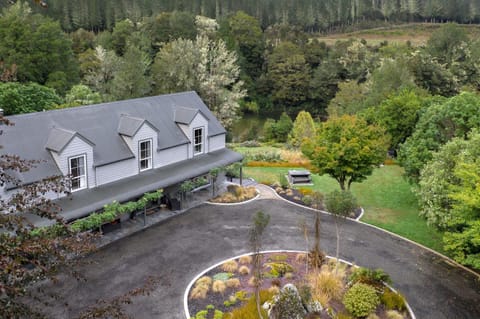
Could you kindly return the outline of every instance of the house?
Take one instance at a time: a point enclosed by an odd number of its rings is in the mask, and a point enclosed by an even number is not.
[[[12,116],[8,118],[15,126],[3,126],[0,154],[15,154],[22,158],[42,161],[36,167],[16,177],[25,185],[49,176],[63,175],[70,177],[71,187],[69,195],[50,194],[62,209],[61,215],[68,221],[83,217],[113,201],[124,202],[137,198],[147,192],[163,188],[167,196],[176,196],[179,183],[206,174],[213,168],[224,166],[243,160],[241,155],[226,148],[225,143],[226,131],[195,92],[184,92],[136,99]],[[15,191],[15,185],[4,185],[0,190],[0,197],[5,197]]]

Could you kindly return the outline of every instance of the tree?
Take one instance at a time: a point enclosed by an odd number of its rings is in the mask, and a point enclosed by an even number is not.
[[[152,67],[156,93],[170,93],[182,90],[195,90],[202,98],[210,109],[225,127],[230,127],[238,116],[239,102],[247,93],[242,89],[243,82],[239,80],[240,69],[237,64],[237,57],[235,53],[227,50],[225,43],[221,40],[215,41],[203,36],[198,36],[195,41],[180,39],[173,41],[159,51]]]
[[[464,92],[457,96],[448,99],[436,98],[432,99],[431,105],[421,115],[413,133],[400,148],[398,157],[401,164],[404,167],[406,175],[414,181],[418,181],[420,172],[426,163],[431,160],[434,152],[439,150],[441,146],[455,137],[466,137],[472,128],[480,128],[480,97],[471,93]]]
[[[24,113],[37,112],[52,109],[57,105],[62,103],[61,98],[57,95],[53,89],[35,83],[23,84],[12,82],[0,83],[0,106],[4,111],[5,115],[19,114]]]
[[[0,305],[4,318],[36,318],[44,316],[25,301],[24,296],[34,296],[41,301],[48,301],[48,296],[42,293],[34,293],[32,285],[45,279],[53,278],[60,269],[68,269],[78,262],[77,257],[92,251],[92,234],[73,232],[58,214],[59,208],[43,195],[49,192],[56,193],[66,192],[68,188],[68,182],[62,177],[50,177],[32,184],[24,185],[16,177],[26,172],[39,163],[38,161],[22,159],[14,155],[0,155],[0,185],[10,184],[18,186],[17,191],[9,196],[2,195],[0,202],[0,257]],[[52,220],[56,225],[44,229],[36,227],[26,219],[25,213],[31,214]],[[6,120],[0,116],[0,122],[5,124]]]
[[[349,115],[354,115],[358,113],[364,109],[366,96],[368,89],[364,83],[359,83],[356,81],[346,81],[338,83],[338,90],[335,95],[335,96],[329,103],[327,109],[328,114],[329,118],[337,117],[348,114]]]
[[[449,142],[442,146],[439,151],[434,153],[432,158],[424,167],[421,171],[419,179],[418,188],[416,192],[420,208],[420,215],[424,217],[429,224],[441,229],[446,229],[452,218],[451,212],[452,206],[452,200],[449,195],[451,192],[452,185],[457,185],[459,182],[454,173],[458,156],[467,146],[467,141],[462,138],[454,138]]]
[[[89,87],[85,85],[80,84],[72,87],[69,92],[67,92],[65,99],[66,104],[62,106],[68,107],[101,103],[102,101],[100,94],[97,92],[93,92]]]
[[[367,107],[376,107],[391,95],[393,95],[403,90],[416,88],[413,75],[409,70],[407,66],[407,62],[401,58],[389,59],[383,60],[380,66],[373,71],[371,78],[368,83],[368,92],[364,104]]]
[[[421,95],[420,91],[412,89],[404,89],[396,94],[392,95],[381,103],[378,107],[371,107],[367,112],[367,118],[371,119],[373,122],[385,128],[391,139],[391,149],[398,150],[399,145],[405,142],[405,141],[413,132],[416,124],[418,120],[420,111],[428,105],[427,97]]]
[[[447,65],[441,63],[435,58],[428,53],[423,51],[416,51],[410,58],[407,65],[413,75],[414,75],[417,86],[425,89],[433,95],[453,96],[459,93],[459,87],[458,80],[447,67]]]
[[[302,144],[303,140],[307,139],[315,135],[315,124],[309,112],[301,111],[297,116],[294,122],[290,133],[288,136],[288,143],[296,148],[300,148],[301,144]]]
[[[441,25],[441,27],[432,33],[427,43],[426,49],[433,57],[437,58],[440,63],[449,63],[452,59],[454,52],[459,45],[463,42],[465,43],[469,42],[468,35],[464,28],[454,23],[448,23]]]
[[[333,214],[335,222],[336,232],[336,270],[339,262],[340,238],[340,234],[339,223],[344,219],[350,216],[354,212],[357,207],[356,199],[350,191],[342,191],[336,190],[331,192],[327,195],[325,199],[325,203],[327,211]]]
[[[249,15],[242,11],[238,11],[228,19],[228,37],[232,37],[233,47],[236,50],[239,57],[239,64],[244,72],[253,80],[257,79],[261,73],[264,60],[263,56],[265,44],[262,31],[258,20],[254,17]]]
[[[249,232],[249,240],[253,253],[253,275],[255,279],[255,296],[257,307],[258,314],[260,318],[263,318],[261,310],[260,299],[260,289],[262,278],[262,272],[261,257],[260,253],[262,245],[262,236],[264,231],[268,224],[271,216],[260,211],[258,211],[253,218],[253,224]]]
[[[285,109],[289,107],[297,106],[306,101],[308,97],[308,86],[310,79],[310,69],[300,48],[294,44],[289,42],[283,42],[278,45],[268,57],[268,68],[267,75],[272,84],[272,101]]]
[[[350,189],[352,182],[361,182],[372,173],[375,166],[381,164],[386,156],[389,140],[383,128],[375,125],[368,125],[365,120],[353,116],[345,115],[341,117],[331,119],[321,124],[315,137],[308,140],[302,145],[302,152],[310,159],[315,171],[321,175],[328,174],[338,182],[341,190]]]
[[[147,53],[143,52],[137,47],[133,46],[129,46],[124,55],[120,59],[116,70],[113,75],[113,79],[111,83],[111,94],[114,100],[124,100],[134,98],[142,97],[151,91],[151,84],[150,77],[147,75],[151,62],[150,58]]]
[[[101,94],[103,100],[111,100],[112,81],[119,68],[120,58],[112,51],[108,51],[100,46],[96,46],[93,56],[88,50],[85,53],[84,63],[82,63],[82,67],[84,74],[83,82],[94,90]]]
[[[113,29],[111,37],[111,47],[118,56],[123,56],[127,49],[128,38],[131,36],[135,29],[135,27],[132,21],[128,19],[124,20],[116,23]]]
[[[17,79],[21,82],[35,82],[44,85],[49,81],[56,84],[56,88],[67,88],[78,82],[78,65],[73,53],[70,40],[61,30],[59,23],[38,14],[32,14],[31,10],[26,2],[19,1],[13,5],[3,10],[0,16],[0,60],[7,65],[16,65]],[[62,84],[57,81],[62,77]]]
[[[480,134],[478,129],[473,129],[465,140],[462,136],[455,138],[441,147],[422,171],[419,185],[418,196],[422,214],[429,223],[446,231],[444,235],[444,249],[458,262],[480,270],[480,227],[480,163],[478,159],[480,155]]]

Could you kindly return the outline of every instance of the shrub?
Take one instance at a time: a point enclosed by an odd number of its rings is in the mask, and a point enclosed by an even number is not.
[[[277,278],[274,278],[271,282],[272,286],[275,286],[280,287],[281,285],[281,280]]]
[[[205,285],[210,286],[212,283],[212,278],[208,276],[202,276],[202,277],[198,279],[195,283],[195,286],[201,285]]]
[[[311,273],[308,277],[308,281],[312,288],[312,292],[313,296],[321,299],[329,301],[331,299],[340,299],[342,295],[343,291],[343,283],[342,278],[333,272],[328,270],[321,270],[323,271]],[[320,295],[324,295],[321,298]]]
[[[361,267],[355,269],[349,279],[351,283],[358,283],[356,282],[367,284],[378,288],[384,286],[384,283],[391,283],[391,280],[388,274],[387,274],[381,269],[376,269],[374,270]]]
[[[221,269],[226,272],[231,272],[231,273],[235,272],[238,268],[238,263],[234,260],[230,260],[228,261],[227,261],[221,265]]]
[[[240,280],[237,278],[232,278],[225,281],[226,286],[229,288],[238,288],[240,285]]]
[[[282,262],[287,260],[288,258],[289,257],[285,254],[276,254],[272,255],[269,259],[269,260],[278,262]]]
[[[385,288],[383,293],[381,296],[381,300],[382,304],[384,304],[387,310],[397,310],[402,311],[406,310],[406,306],[404,297],[400,294],[393,291],[387,288]]]
[[[302,199],[303,203],[307,206],[311,206],[313,202],[313,200],[311,196],[309,195],[304,195]]]
[[[255,287],[257,283],[258,279],[254,276],[252,276],[248,281],[248,285],[252,287]],[[261,285],[261,282],[260,283]]]
[[[404,316],[398,312],[394,310],[388,310],[386,313],[386,315],[387,319],[404,319]]]
[[[239,259],[239,263],[243,265],[250,264],[251,264],[252,260],[253,260],[252,256],[248,255],[244,255],[246,256],[241,256]]]
[[[283,189],[287,189],[289,187],[289,183],[287,178],[285,174],[281,173],[279,176],[279,179],[280,185]]]
[[[311,188],[298,188],[298,190],[301,194],[305,196],[308,195],[312,195],[313,191]]]
[[[233,277],[233,275],[232,273],[220,272],[222,273],[218,273],[213,276],[213,280],[215,281],[219,280],[221,281],[225,281]]]
[[[245,304],[240,307],[235,309],[228,315],[223,318],[247,319],[258,319],[257,307],[254,293],[248,300]],[[272,298],[274,294],[266,290],[262,290],[260,293],[260,304],[264,303]],[[262,308],[262,314],[263,318],[268,318],[266,311]]]
[[[195,286],[191,291],[190,295],[190,299],[205,299],[209,290],[209,286],[205,285],[197,285],[199,286]]]
[[[238,270],[239,273],[244,276],[247,275],[251,274],[250,273],[250,270],[248,266],[240,266],[240,268]]]
[[[216,293],[220,293],[222,294],[224,293],[226,289],[226,285],[224,281],[220,280],[217,280],[213,282],[212,287],[212,291]]]
[[[373,287],[363,283],[356,283],[346,292],[343,299],[343,303],[348,311],[353,315],[357,317],[365,317],[374,311],[379,304],[380,300],[375,290]]]
[[[272,286],[268,288],[268,291],[274,294],[275,295],[277,295],[280,291],[280,287],[276,286]]]
[[[269,274],[274,278],[279,277],[283,277],[287,272],[291,272],[293,271],[293,267],[289,264],[285,262],[271,262],[269,263],[265,263],[264,266],[270,268]]]

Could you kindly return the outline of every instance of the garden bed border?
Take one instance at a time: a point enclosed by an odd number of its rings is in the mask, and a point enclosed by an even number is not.
[[[191,289],[195,282],[202,276],[206,273],[228,261],[237,259],[241,257],[246,256],[252,255],[255,253],[251,252],[229,258],[221,261],[205,269],[200,273],[195,276],[188,284],[184,294],[184,308],[186,319],[191,319],[191,318],[188,306],[188,296]],[[266,250],[260,252],[261,254],[268,253],[280,253],[284,252],[291,253],[306,253],[306,251],[300,250]],[[404,301],[411,319],[416,319],[415,315],[407,300]],[[356,267],[362,267],[357,265],[343,259],[339,258],[338,260],[343,263]],[[389,285],[385,283],[383,284],[394,292],[398,292],[394,288]],[[329,259],[337,259],[334,257],[326,255],[325,257]]]

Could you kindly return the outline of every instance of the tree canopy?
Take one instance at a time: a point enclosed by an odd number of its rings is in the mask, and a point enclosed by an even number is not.
[[[480,135],[479,130],[475,129],[470,132],[467,139],[456,137],[441,147],[422,171],[419,184],[418,195],[422,215],[427,218],[428,223],[447,231],[444,236],[445,250],[450,253],[458,262],[475,268],[480,269],[480,214],[480,160]]]
[[[21,82],[34,82],[52,87],[62,94],[70,87],[79,81],[78,64],[73,53],[71,40],[65,35],[60,27],[59,23],[38,14],[32,14],[27,3],[20,1],[8,8],[3,10],[0,16],[0,60],[7,66],[16,65],[16,77]]]
[[[5,83],[0,83],[0,108],[4,109],[4,114],[7,115],[36,112],[53,109],[57,105],[62,104],[62,99],[57,95],[53,89],[34,83],[23,84],[14,82],[9,82]]]
[[[360,182],[367,178],[372,172],[374,167],[382,163],[386,156],[389,140],[383,128],[375,125],[368,125],[366,121],[360,118],[348,115],[342,117],[330,119],[320,125],[317,135],[304,143],[302,146],[302,152],[309,158],[316,172],[321,175],[328,174],[338,182],[342,190],[349,189],[353,182]]]
[[[445,100],[440,98],[432,102],[433,104],[422,113],[412,135],[408,137],[405,143],[400,146],[399,159],[407,175],[417,182],[421,170],[427,162],[431,160],[433,156],[433,152],[438,151],[440,147],[450,140],[455,137],[461,137],[465,138],[472,128],[480,128],[480,97],[471,93],[465,92],[461,94]]]

